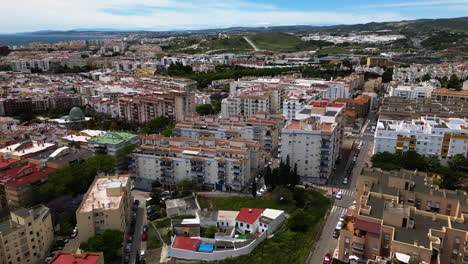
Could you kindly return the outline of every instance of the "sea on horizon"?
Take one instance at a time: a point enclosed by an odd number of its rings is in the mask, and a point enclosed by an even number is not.
[[[62,41],[75,40],[103,39],[111,39],[116,37],[98,36],[74,35],[45,35],[23,34],[0,34],[0,46],[28,46],[30,43],[39,42],[50,44]]]

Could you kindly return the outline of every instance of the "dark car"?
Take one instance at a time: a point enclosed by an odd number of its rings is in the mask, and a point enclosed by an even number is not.
[[[124,258],[124,263],[129,263],[130,261],[130,255],[128,254],[126,254]]]
[[[340,235],[340,231],[336,229],[333,231],[333,235],[332,233],[333,238],[338,238]]]
[[[151,214],[153,215],[148,215],[147,218],[149,221],[153,221],[159,218],[158,217],[156,214]]]
[[[140,201],[138,200],[134,200],[134,205],[139,206]]]
[[[144,225],[142,230],[144,231],[142,232],[146,232],[144,233],[148,232],[148,226],[146,225]]]

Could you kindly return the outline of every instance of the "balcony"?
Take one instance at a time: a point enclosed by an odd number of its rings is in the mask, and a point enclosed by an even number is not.
[[[364,245],[363,243],[353,242],[352,244],[352,248],[353,252],[357,252],[362,254],[364,250]]]

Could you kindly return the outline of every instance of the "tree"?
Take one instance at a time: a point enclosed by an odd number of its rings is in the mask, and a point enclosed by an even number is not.
[[[431,75],[428,73],[426,73],[422,78],[421,80],[424,82],[425,81],[429,81],[431,79]]]
[[[117,255],[117,250],[119,250],[122,246],[124,234],[118,230],[105,230],[104,232],[96,235],[81,243],[79,248],[86,251],[96,252],[100,252],[100,251],[104,253],[104,258],[108,261],[116,259]]]
[[[382,77],[382,82],[387,83],[393,80],[393,68],[387,68],[383,74]]]
[[[310,224],[309,223],[309,218],[303,209],[296,209],[298,210],[294,211],[289,220],[289,224],[292,231],[297,232],[307,232],[309,228]]]
[[[287,188],[283,186],[278,186],[273,190],[273,194],[272,194],[275,200],[277,200],[282,203],[288,203],[292,201],[293,201],[293,195],[291,191]]]
[[[10,54],[11,52],[11,51],[8,46],[1,46],[0,49],[0,56],[6,56]]]
[[[150,134],[154,133],[158,133],[162,131],[168,127],[171,123],[171,121],[169,118],[162,116],[161,116],[149,121],[145,124],[145,126],[140,130],[144,133]]]
[[[138,145],[137,144],[133,144],[124,147],[117,152],[116,157],[116,161],[117,167],[120,171],[127,172],[130,161],[129,154],[131,154]]]
[[[196,110],[197,114],[204,116],[205,115],[209,115],[214,113],[214,110],[212,105],[210,104],[201,104],[196,106]]]
[[[218,232],[218,228],[215,226],[210,226],[206,228],[203,232],[202,237],[209,238],[214,238],[216,233]]]
[[[264,182],[266,186],[272,186],[274,185],[272,179],[273,181],[272,176],[272,171],[269,165],[267,165],[267,166],[264,170]]]
[[[448,88],[453,88],[457,90],[461,90],[462,86],[461,87],[461,83],[457,75],[453,73],[448,81]]]
[[[252,196],[255,197],[256,197],[257,193],[257,184],[256,177],[253,177],[252,188]]]

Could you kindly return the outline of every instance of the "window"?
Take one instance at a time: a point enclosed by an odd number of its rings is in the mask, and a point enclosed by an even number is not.
[[[240,226],[243,227],[243,223],[240,223]]]
[[[250,225],[248,224],[245,226],[248,228],[250,228]]]

